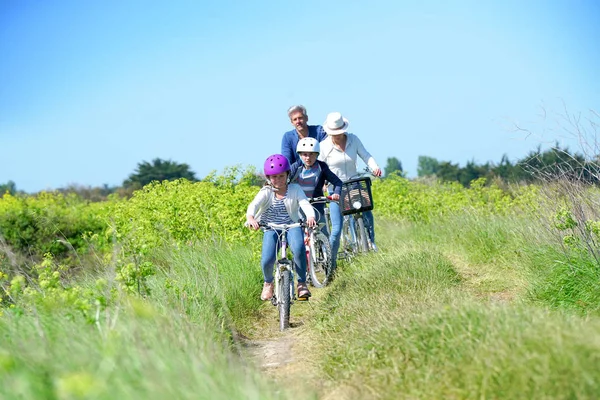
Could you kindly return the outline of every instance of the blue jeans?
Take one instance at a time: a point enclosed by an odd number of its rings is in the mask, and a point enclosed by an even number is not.
[[[261,263],[262,270],[265,282],[272,283],[274,279],[273,270],[275,262],[279,256],[278,251],[280,248],[280,243],[278,243],[278,235],[276,231],[270,230],[266,230],[263,235],[263,239]],[[300,227],[290,229],[287,233],[287,239],[288,245],[292,251],[298,283],[306,283],[306,252],[303,232]]]
[[[331,202],[329,205],[330,215],[332,227],[330,236],[329,237],[332,254],[332,266],[335,267],[336,265],[337,257],[339,249],[341,232],[342,228],[343,219],[340,208],[338,203]]]
[[[341,232],[343,220],[339,204],[331,202],[330,205],[330,215],[332,223],[332,232],[330,238],[330,243],[332,251],[332,265],[335,265],[339,248]],[[372,211],[364,211],[362,214],[366,224],[368,233],[372,243],[375,243],[374,219]],[[354,220],[351,215],[351,226],[352,232],[355,232],[353,228]]]

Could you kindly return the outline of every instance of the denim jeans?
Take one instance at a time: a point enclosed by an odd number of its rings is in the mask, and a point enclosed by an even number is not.
[[[330,236],[329,237],[332,254],[332,266],[335,267],[340,243],[340,239],[342,227],[343,219],[340,208],[338,203],[332,202],[329,205],[330,215],[332,227]]]
[[[330,216],[332,223],[332,233],[330,237],[330,241],[332,252],[332,265],[336,265],[335,264],[340,243],[340,239],[343,219],[339,205],[332,202],[330,205]],[[375,243],[374,219],[372,211],[365,211],[362,213],[368,233],[372,243]],[[350,219],[351,229],[355,238],[356,234],[354,228],[354,220],[350,214],[351,220]]]
[[[274,279],[273,271],[274,265],[279,256],[280,243],[278,243],[278,235],[276,231],[270,230],[266,230],[263,235],[263,239],[261,263],[262,270],[265,282],[272,283]],[[291,228],[287,233],[287,239],[288,245],[292,252],[298,281],[300,283],[306,283],[306,252],[303,232],[301,227]]]

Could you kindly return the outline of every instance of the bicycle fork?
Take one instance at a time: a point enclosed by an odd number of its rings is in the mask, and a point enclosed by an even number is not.
[[[277,306],[282,298],[283,290],[287,290],[281,286],[282,275],[285,270],[290,271],[290,281],[289,288],[287,288],[290,292],[290,303],[295,299],[294,292],[294,271],[292,267],[292,263],[288,258],[284,258],[277,261],[276,268],[276,275],[274,281],[275,282],[274,295],[271,299],[272,306]]]

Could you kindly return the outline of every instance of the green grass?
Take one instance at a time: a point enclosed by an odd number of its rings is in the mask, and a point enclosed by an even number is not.
[[[216,342],[211,340],[214,327],[191,324],[174,313],[163,315],[146,303],[139,302],[132,307],[121,307],[119,314],[103,315],[102,331],[79,320],[70,320],[58,312],[36,316],[12,316],[8,313],[0,319],[0,334],[3,339],[0,351],[0,397],[4,399],[64,399],[79,398],[110,399],[151,399],[180,398],[226,399],[235,398],[278,398],[257,373],[251,373]]]
[[[579,399],[600,397],[600,382],[595,376],[600,367],[600,335],[598,269],[588,257],[565,255],[551,234],[536,219],[486,216],[465,213],[429,224],[377,222],[380,252],[340,263],[339,274],[330,287],[317,291],[311,303],[293,306],[304,323],[294,336],[300,348],[311,351],[306,368],[317,382],[306,381],[302,397],[312,397],[315,390],[332,398],[483,399]],[[262,282],[256,248],[235,247],[212,241],[157,251],[158,274],[149,279],[150,296],[144,299],[118,294],[109,308],[100,310],[95,325],[69,309],[50,302],[30,309],[5,310],[0,322],[0,398],[90,399],[287,398],[298,396],[298,386],[280,378],[278,386],[249,361],[239,340],[243,334],[256,338],[273,336],[260,330],[275,324],[260,323],[266,306],[258,299]],[[81,285],[92,285],[94,276],[82,277]]]
[[[285,392],[263,377],[254,366],[239,356],[239,350],[232,338],[237,329],[246,327],[261,305],[258,296],[262,280],[260,270],[252,261],[251,252],[243,248],[232,249],[215,243],[203,243],[196,246],[162,253],[162,270],[150,281],[152,296],[144,300],[122,294],[107,309],[99,311],[97,323],[91,324],[72,310],[51,303],[34,306],[32,311],[5,310],[0,322],[0,399],[40,398],[47,399],[179,399],[286,398]]]
[[[567,277],[556,262],[560,254],[547,235],[527,235],[525,230],[535,227],[509,218],[478,219],[471,216],[444,220],[429,226],[406,224],[382,224],[379,235],[382,251],[343,266],[314,317],[315,329],[308,332],[322,356],[319,367],[334,393],[343,393],[345,398],[446,398],[469,399],[494,398],[526,399],[537,398],[597,398],[600,394],[600,383],[594,375],[600,367],[600,319],[589,317],[583,319],[557,303],[556,292],[546,291],[546,300],[537,294],[543,281],[546,285]],[[592,293],[595,279],[589,274],[578,281],[568,281],[581,292]],[[565,298],[574,294],[563,290]]]

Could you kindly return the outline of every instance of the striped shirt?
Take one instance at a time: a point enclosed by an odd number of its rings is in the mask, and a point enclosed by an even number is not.
[[[277,199],[276,196],[273,202],[270,207],[266,210],[261,218],[261,222],[267,223],[284,224],[292,224],[293,222],[288,213],[285,207],[284,201],[285,197],[282,199]]]
[[[304,167],[301,168],[301,171],[298,177],[297,182],[300,186],[308,198],[312,197],[317,185],[317,183],[322,172],[320,164],[316,162],[311,168],[307,169]]]

